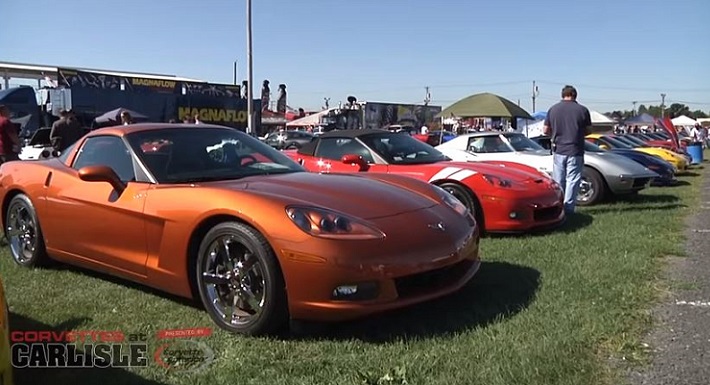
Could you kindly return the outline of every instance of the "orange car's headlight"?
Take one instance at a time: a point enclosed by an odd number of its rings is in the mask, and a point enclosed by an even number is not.
[[[384,238],[385,234],[381,231],[367,224],[362,221],[340,213],[320,208],[299,206],[290,206],[285,209],[288,216],[293,222],[299,228],[310,235],[323,238],[336,239],[359,240],[380,239]]]

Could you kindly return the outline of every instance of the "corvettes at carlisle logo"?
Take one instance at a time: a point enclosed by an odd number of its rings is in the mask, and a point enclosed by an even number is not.
[[[194,328],[192,329],[174,329],[160,330],[155,337],[157,344],[145,333],[125,333],[118,331],[16,331],[10,332],[11,361],[14,368],[113,368],[148,367],[153,360],[155,365],[171,370],[199,371],[213,363],[215,356],[214,351],[203,341],[198,341],[193,338],[211,336],[212,328]]]

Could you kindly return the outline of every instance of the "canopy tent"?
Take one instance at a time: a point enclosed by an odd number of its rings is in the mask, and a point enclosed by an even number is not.
[[[655,122],[655,118],[651,115],[647,113],[643,113],[643,114],[635,116],[625,120],[624,123],[626,125],[653,125]]]
[[[298,127],[319,126],[321,117],[325,115],[332,110],[336,108],[329,108],[331,109],[324,110],[314,114],[309,115],[299,119],[294,120],[285,124],[288,127]]]
[[[680,116],[675,118],[671,120],[673,125],[676,126],[693,126],[698,123],[697,121],[687,116],[683,115]]]
[[[528,120],[526,125],[524,120],[522,124],[519,123],[516,132],[522,133],[531,138],[544,135],[544,120],[540,120],[532,122],[533,121]]]
[[[490,93],[479,93],[460,100],[446,108],[440,113],[435,116],[438,118],[459,117],[464,118],[481,117],[500,118],[516,118],[533,119],[528,112],[509,100],[497,95]]]
[[[593,127],[594,126],[603,126],[614,125],[617,123],[612,119],[603,114],[593,110],[590,110],[590,115]]]
[[[146,121],[150,119],[147,116],[141,113],[125,108],[118,108],[107,112],[99,116],[94,119],[96,123],[101,124],[107,124],[116,123],[121,121],[121,114],[125,112],[129,114],[131,118],[134,122],[141,121]]]

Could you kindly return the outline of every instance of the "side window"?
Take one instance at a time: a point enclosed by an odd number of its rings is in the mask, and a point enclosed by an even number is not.
[[[321,139],[314,155],[318,157],[335,160],[340,160],[344,155],[351,154],[361,155],[368,163],[374,163],[374,158],[367,148],[353,138],[324,138],[326,139]]]
[[[497,136],[486,136],[477,138],[469,142],[469,150],[473,152],[484,153],[488,153],[505,152],[510,151],[505,143]]]
[[[114,136],[98,136],[86,139],[81,149],[75,158],[72,168],[77,170],[83,167],[97,165],[110,166],[125,183],[135,179],[135,175],[131,156],[127,148],[121,138]]]

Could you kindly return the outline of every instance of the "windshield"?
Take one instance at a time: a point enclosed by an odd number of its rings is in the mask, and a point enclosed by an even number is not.
[[[632,144],[636,145],[636,147],[641,146],[647,146],[645,142],[642,140],[630,135],[624,135],[626,136],[621,136],[617,138],[620,140],[624,140],[629,143]]]
[[[140,131],[126,136],[128,141],[135,152],[159,183],[183,183],[237,179],[248,176],[278,174],[305,171],[302,167],[280,152],[244,133],[233,129],[200,127],[196,128],[175,127],[157,130]]]
[[[634,147],[630,145],[629,144],[614,137],[610,137],[606,136],[601,138],[602,142],[606,142],[615,148],[626,149],[630,149]]]
[[[638,147],[638,144],[632,141],[628,140],[628,137],[624,136],[615,136],[617,137],[613,138],[619,142],[626,144],[629,148],[634,148]]]
[[[503,136],[505,136],[509,142],[512,147],[517,151],[535,151],[544,150],[544,148],[530,139],[525,136],[521,134],[507,134]]]
[[[391,164],[416,164],[433,163],[441,161],[446,161],[450,159],[431,146],[408,135],[383,133],[383,134],[364,135],[359,139],[368,147]]]
[[[594,144],[587,141],[585,141],[584,146],[585,153],[586,152],[605,152],[605,150]]]

